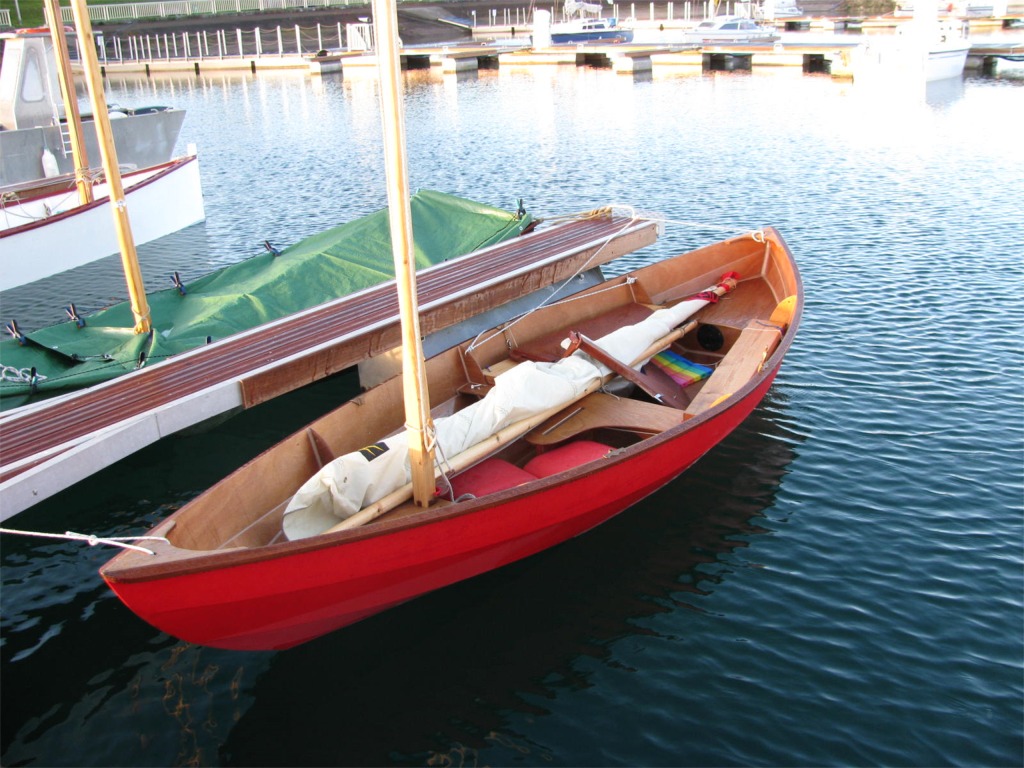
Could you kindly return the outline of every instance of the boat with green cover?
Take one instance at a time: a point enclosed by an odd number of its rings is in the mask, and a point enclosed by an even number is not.
[[[384,282],[394,278],[387,208],[312,236],[282,250],[273,250],[179,286],[148,294],[153,333],[135,335],[129,302],[117,304],[84,318],[29,332],[22,331],[14,319],[4,318],[10,338],[0,341],[0,409],[6,410],[42,396],[70,391],[97,384],[203,345]],[[523,211],[513,212],[436,191],[420,190],[411,198],[417,269],[421,269],[504,241],[529,230],[536,221]]]

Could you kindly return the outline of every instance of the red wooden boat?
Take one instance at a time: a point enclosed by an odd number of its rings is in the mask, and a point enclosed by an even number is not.
[[[381,439],[402,434],[405,422],[401,376],[389,378],[264,453],[196,498],[149,533],[167,539],[116,555],[100,572],[127,607],[161,630],[190,642],[232,649],[283,649],[315,638],[428,592],[496,568],[565,541],[612,517],[676,477],[741,423],[767,392],[795,335],[803,304],[802,285],[789,249],[776,231],[768,228],[652,264],[564,302],[536,310],[517,321],[427,360],[424,373],[437,435],[440,495],[425,508],[410,500],[408,477],[354,481],[352,467],[394,457],[398,443]],[[503,408],[489,435],[469,446],[452,444],[446,430],[452,423],[482,421],[475,414],[496,396],[510,396],[506,381],[526,381],[525,389],[512,389],[512,401],[552,393],[559,387],[533,384],[522,372],[562,375],[563,367],[587,364],[598,372],[568,395],[543,402],[525,414]],[[633,332],[666,315],[674,326],[649,338]]]

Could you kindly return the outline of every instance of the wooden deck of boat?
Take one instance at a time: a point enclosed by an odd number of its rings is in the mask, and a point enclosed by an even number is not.
[[[398,306],[392,281],[185,353],[99,386],[13,410],[0,416],[0,520],[4,520],[162,437],[227,412],[250,407],[340,371],[399,345]],[[419,272],[418,279],[422,333],[427,336],[503,305],[656,241],[657,224],[616,215],[569,221]]]

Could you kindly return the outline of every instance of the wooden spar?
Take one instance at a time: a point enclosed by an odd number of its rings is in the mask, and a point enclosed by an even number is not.
[[[134,330],[137,334],[148,333],[151,329],[150,314],[134,242],[109,119],[92,31],[85,0],[72,0],[71,5],[75,22],[86,82],[93,110],[93,117],[109,192],[108,193],[121,253],[122,263],[135,322]]]
[[[402,362],[406,425],[409,442],[410,467],[414,500],[418,506],[427,507],[434,498],[434,474],[433,427],[430,415],[424,357],[419,323],[412,225],[406,157],[404,114],[398,46],[397,10],[394,0],[373,0],[373,17],[378,63],[390,226],[402,331]]]
[[[81,117],[75,92],[69,52],[62,22],[58,0],[43,0],[44,14],[50,31],[57,63],[57,74],[62,97],[65,108],[65,117],[70,137],[76,184],[81,204],[85,205],[93,201],[93,188],[87,177],[89,163],[83,139]]]

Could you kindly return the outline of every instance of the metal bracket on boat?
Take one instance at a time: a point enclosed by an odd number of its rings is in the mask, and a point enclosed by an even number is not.
[[[27,339],[24,334],[20,330],[16,321],[12,319],[5,326],[5,330],[17,341],[19,345],[23,346],[27,343]]]
[[[186,296],[187,291],[180,277],[180,275],[176,270],[172,277],[172,281],[175,287],[178,291],[181,296]]]
[[[138,370],[142,368],[146,364],[147,360],[147,353],[145,349],[140,351],[135,369]],[[147,336],[148,341],[151,343],[155,332],[151,330]]]
[[[281,251],[273,246],[268,240],[264,240],[264,247],[275,257],[281,255]]]
[[[69,319],[75,322],[77,328],[82,328],[86,326],[86,321],[78,314],[74,303],[71,303],[64,308],[67,315],[68,315]]]

